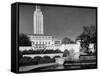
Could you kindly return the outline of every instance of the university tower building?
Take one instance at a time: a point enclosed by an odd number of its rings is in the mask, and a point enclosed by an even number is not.
[[[35,49],[53,49],[57,46],[60,45],[61,41],[59,40],[54,39],[54,37],[53,36],[45,35],[44,33],[44,29],[43,18],[43,14],[41,10],[40,6],[37,6],[36,4],[35,9],[35,10],[33,14],[33,34],[27,36],[29,37],[31,42],[32,42],[32,47]]]

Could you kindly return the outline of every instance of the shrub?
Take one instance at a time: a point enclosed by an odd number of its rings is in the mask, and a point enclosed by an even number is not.
[[[49,61],[51,62],[55,62],[55,58],[53,58]]]
[[[44,56],[43,59],[45,62],[45,63],[49,63],[51,60],[50,56]]]
[[[49,60],[51,59],[50,56],[45,56],[42,58]]]
[[[35,56],[34,58],[35,60],[39,60],[43,58],[40,56]]]
[[[32,59],[31,57],[22,57],[19,61],[19,66],[23,66],[28,65],[31,63]]]
[[[18,42],[19,46],[31,46],[31,42],[29,38],[26,34],[19,34],[19,38]]]
[[[65,57],[69,56],[70,52],[66,49],[63,54],[63,57]]]
[[[35,58],[34,56],[33,63],[38,64],[39,64],[40,60],[42,60],[42,57],[38,56],[36,56]]]
[[[38,63],[41,64],[47,63],[46,59],[44,58],[41,59],[41,61],[40,59]]]
[[[21,53],[24,54],[28,54],[28,52],[29,51],[25,50]]]

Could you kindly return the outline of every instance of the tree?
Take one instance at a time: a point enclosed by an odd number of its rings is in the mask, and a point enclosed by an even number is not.
[[[82,37],[84,35],[83,39],[84,41],[88,41],[88,43],[96,43],[96,26],[90,25],[92,26],[83,26],[83,31],[81,35]]]
[[[34,58],[35,60],[39,60],[43,58],[40,56],[35,56]]]
[[[20,34],[19,37],[19,46],[31,46],[31,43],[28,37],[26,37],[28,36],[24,34]]]
[[[63,57],[65,57],[69,56],[70,52],[66,49],[63,54]]]
[[[89,36],[82,33],[81,35],[76,38],[80,40],[81,40],[81,47],[86,47],[87,48],[89,44],[90,38]]]
[[[50,56],[44,56],[43,58],[47,60],[50,60],[51,59]]]
[[[76,60],[80,59],[79,58],[79,53],[76,53],[74,49],[73,48],[69,50],[66,49],[63,54],[63,57],[69,58],[66,60],[73,60],[71,61]]]
[[[75,42],[70,39],[71,38],[66,37],[62,40],[62,44],[68,44],[73,43]]]
[[[92,26],[83,26],[83,30],[82,34],[81,34],[76,38],[79,39],[83,42],[81,42],[81,45],[84,49],[84,47],[87,48],[88,51],[88,47],[90,43],[91,43],[95,44],[96,47],[96,39],[97,39],[96,34],[96,26],[90,25]]]

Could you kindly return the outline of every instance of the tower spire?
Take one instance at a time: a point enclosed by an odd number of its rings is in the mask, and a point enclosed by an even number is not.
[[[40,11],[40,6],[36,5],[36,7],[35,5],[36,11]]]

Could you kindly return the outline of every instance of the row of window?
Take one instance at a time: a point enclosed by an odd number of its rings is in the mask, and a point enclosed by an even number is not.
[[[32,42],[32,44],[51,44],[51,42]]]
[[[45,46],[35,46],[35,48],[45,48]]]
[[[36,40],[36,38],[43,39],[52,39],[52,36],[34,36],[31,38],[35,38]]]

